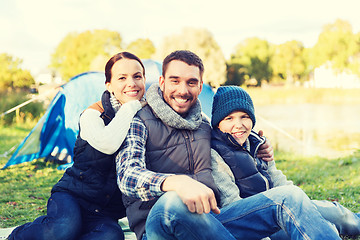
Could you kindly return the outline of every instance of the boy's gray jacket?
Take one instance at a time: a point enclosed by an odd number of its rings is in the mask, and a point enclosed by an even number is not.
[[[235,178],[229,166],[225,162],[218,152],[211,148],[212,170],[212,175],[220,193],[220,206],[223,207],[231,203],[241,199],[240,195],[240,191],[235,182]],[[288,181],[285,175],[281,171],[276,169],[275,163],[276,162],[272,161],[268,163],[268,173],[273,183],[273,187],[276,187],[284,185],[288,185],[293,184],[292,181]],[[251,136],[260,138],[256,133],[252,131]],[[256,148],[256,152],[253,155],[256,156],[258,148]],[[264,161],[259,159],[257,160]]]

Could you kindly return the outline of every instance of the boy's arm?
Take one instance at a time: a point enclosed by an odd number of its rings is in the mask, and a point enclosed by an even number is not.
[[[275,161],[270,161],[272,162],[268,162],[268,171],[271,178],[273,182],[275,188],[276,187],[286,185],[293,185],[293,182],[289,180],[287,180],[287,178],[283,173],[282,171],[277,169],[275,163]]]
[[[220,193],[220,206],[223,207],[231,203],[241,199],[240,196],[240,191],[235,183],[235,179],[233,173],[229,167],[218,153],[213,149],[211,149],[211,160],[212,174],[216,185]]]

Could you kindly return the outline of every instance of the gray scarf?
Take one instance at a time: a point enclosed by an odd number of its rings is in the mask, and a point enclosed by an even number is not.
[[[146,95],[147,101],[149,105],[153,110],[158,118],[160,118],[163,122],[169,126],[177,129],[194,130],[198,129],[202,122],[201,107],[200,102],[201,101],[197,100],[195,105],[191,107],[185,119],[176,112],[164,101],[161,89],[160,90],[159,84],[156,83],[151,85],[147,91]]]
[[[121,104],[117,99],[114,94],[110,92],[110,102],[116,114],[119,109],[120,109],[121,105]]]

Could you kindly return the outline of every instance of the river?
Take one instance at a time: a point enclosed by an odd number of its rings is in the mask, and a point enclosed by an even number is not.
[[[271,142],[274,147],[281,150],[292,151],[307,155],[316,155],[328,157],[340,157],[349,155],[355,151],[360,149],[360,104],[339,105],[321,104],[276,104],[272,105],[267,105],[255,106],[257,121],[255,130],[262,129]]]

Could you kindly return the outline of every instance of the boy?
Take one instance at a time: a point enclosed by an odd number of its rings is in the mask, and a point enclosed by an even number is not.
[[[274,161],[270,162],[266,162],[256,156],[258,148],[265,140],[264,138],[259,136],[253,129],[256,121],[252,99],[246,91],[239,87],[235,86],[223,86],[218,89],[214,97],[211,123],[213,128],[211,141],[213,177],[221,193],[220,205],[223,207],[241,198],[246,198],[261,192],[266,191],[272,188],[284,185],[293,185],[292,181],[288,181],[285,176],[281,171],[276,169]],[[360,219],[358,214],[355,214],[338,203],[334,202],[312,200],[324,218],[335,225],[341,235],[360,235]]]

